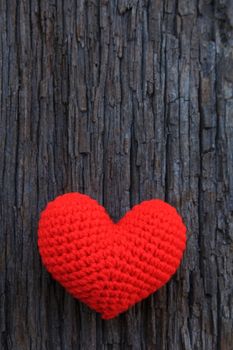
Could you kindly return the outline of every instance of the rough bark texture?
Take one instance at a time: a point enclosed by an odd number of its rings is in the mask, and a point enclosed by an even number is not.
[[[0,134],[0,323],[0,349],[28,350],[112,349],[231,350],[233,340],[233,114],[233,0],[219,0],[87,0],[0,0],[0,109],[1,113]],[[188,245],[181,267],[174,277],[165,287],[118,318],[110,321],[103,321],[93,312],[67,294],[49,275],[42,266],[37,247],[37,229],[38,215],[50,199],[69,191],[79,191],[91,195],[104,205],[114,220],[118,219],[131,207],[142,200],[158,197],[166,200],[178,208],[188,226]]]

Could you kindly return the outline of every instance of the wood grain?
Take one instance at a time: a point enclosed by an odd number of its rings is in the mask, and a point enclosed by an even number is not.
[[[233,339],[233,68],[233,4],[231,0],[176,0],[21,0],[0,0],[0,216],[0,348],[4,350],[53,350],[88,349],[231,350]],[[37,224],[39,214],[49,200],[68,191],[79,191],[91,195],[104,205],[114,220],[118,220],[129,208],[143,200],[158,197],[177,207],[188,227],[188,245],[181,267],[174,277],[165,287],[118,318],[111,321],[103,321],[84,305],[73,299],[52,279],[42,266],[37,247]]]

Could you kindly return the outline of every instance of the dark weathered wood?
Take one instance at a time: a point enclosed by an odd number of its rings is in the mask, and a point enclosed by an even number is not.
[[[194,0],[89,0],[0,0],[0,69],[1,79],[0,102],[1,113],[0,134],[0,324],[1,350],[115,349],[231,350],[233,341],[233,98],[233,0],[198,1]],[[85,306],[72,298],[52,279],[42,266],[37,247],[37,227],[38,215],[48,201],[60,194],[69,191],[84,192],[99,200],[116,221],[133,205],[145,199],[159,197],[175,205],[182,215],[188,227],[188,246],[180,269],[171,281],[162,289],[118,318],[110,321],[103,321]]]

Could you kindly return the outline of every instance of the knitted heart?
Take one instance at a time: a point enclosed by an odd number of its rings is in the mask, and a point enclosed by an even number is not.
[[[47,205],[46,209],[42,212],[39,223],[38,238],[38,245],[42,260],[47,269],[57,281],[61,283],[73,296],[85,303],[91,308],[102,314],[102,318],[107,319],[113,318],[160,288],[170,279],[179,266],[186,243],[186,229],[176,209],[161,200],[149,200],[135,206],[117,223],[113,223],[103,207],[86,195],[78,193],[69,193],[58,197]]]

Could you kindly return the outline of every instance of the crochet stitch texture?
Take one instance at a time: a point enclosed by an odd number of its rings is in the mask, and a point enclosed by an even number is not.
[[[41,214],[38,231],[38,247],[44,264],[55,280],[61,283],[67,290],[71,294],[101,314],[102,318],[109,319],[114,317],[123,312],[136,303],[147,297],[165,284],[176,271],[180,263],[186,243],[186,228],[175,208],[161,200],[157,199],[145,201],[135,206],[117,223],[113,223],[104,208],[88,196],[80,193],[67,193],[48,203],[47,207]]]

